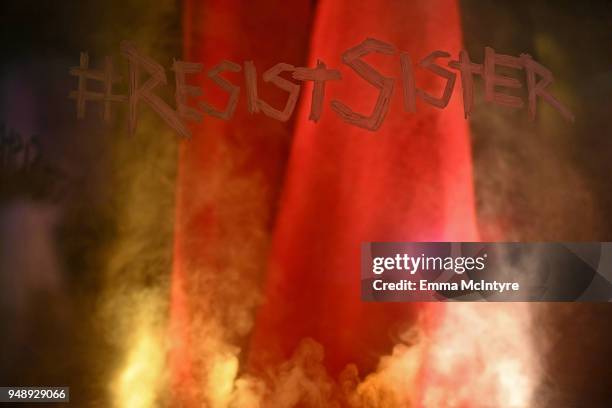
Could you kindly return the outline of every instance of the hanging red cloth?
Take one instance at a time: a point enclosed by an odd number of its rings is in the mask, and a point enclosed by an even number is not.
[[[224,58],[239,63],[253,59],[259,74],[279,62],[315,67],[318,59],[342,73],[342,80],[327,83],[322,119],[316,124],[309,120],[311,84],[303,85],[300,108],[294,113],[295,124],[278,122],[264,115],[246,113],[244,90],[234,118],[227,122],[208,118],[194,129],[194,137],[181,147],[178,179],[175,254],[171,316],[173,335],[179,339],[171,355],[174,379],[186,387],[199,381],[193,370],[195,344],[200,340],[190,337],[190,323],[195,312],[185,288],[190,286],[192,271],[203,265],[212,270],[219,261],[214,250],[242,239],[240,228],[226,229],[229,223],[240,223],[256,215],[247,211],[227,215],[215,194],[222,194],[227,175],[220,178],[214,191],[203,191],[197,184],[212,177],[228,164],[222,151],[240,152],[243,160],[230,173],[230,180],[258,172],[270,190],[263,218],[274,216],[276,192],[284,178],[283,192],[277,214],[262,307],[258,313],[248,354],[248,370],[258,373],[287,359],[301,340],[309,336],[324,346],[328,371],[336,375],[347,364],[355,362],[363,373],[373,369],[380,356],[390,351],[394,336],[412,322],[420,304],[377,304],[360,302],[359,269],[361,241],[414,241],[473,240],[477,239],[468,128],[465,122],[458,85],[447,108],[441,110],[418,100],[416,114],[403,111],[399,55],[373,55],[363,58],[382,74],[397,79],[388,114],[379,130],[373,133],[346,123],[330,108],[330,100],[339,100],[367,117],[374,106],[378,91],[341,62],[342,53],[369,37],[384,41],[409,54],[415,66],[416,86],[436,96],[441,94],[445,80],[415,65],[417,61],[435,50],[449,51],[455,58],[462,45],[457,0],[355,2],[347,0],[320,0],[315,16],[311,16],[312,1],[206,1],[185,0],[185,61],[206,61],[206,70]],[[285,91],[269,91],[259,90],[269,104],[280,109],[287,99]],[[223,98],[211,92],[204,99],[223,107]],[[202,193],[211,197],[204,206],[198,202]],[[287,173],[283,167],[290,146]]]
[[[239,73],[226,72],[221,75],[242,88],[239,103],[231,120],[227,121],[205,115],[201,123],[190,122],[193,138],[181,142],[178,167],[174,256],[170,313],[171,349],[169,359],[176,406],[201,407],[205,399],[202,395],[205,358],[201,354],[204,334],[196,321],[227,307],[232,300],[211,294],[215,285],[221,285],[229,263],[241,255],[245,274],[252,274],[266,267],[267,246],[249,241],[256,235],[269,236],[288,153],[293,122],[281,123],[260,114],[247,113],[243,76],[244,71]],[[203,88],[204,94],[200,97],[190,97],[189,104],[196,107],[196,101],[204,101],[222,111],[227,103],[227,94],[206,77],[206,72],[222,61],[228,60],[240,65],[246,60],[253,60],[260,74],[282,60],[299,65],[305,63],[311,16],[311,0],[300,0],[288,2],[272,1],[214,0],[184,0],[184,61],[204,64],[202,73],[187,75],[187,85]],[[283,106],[286,97],[284,90],[261,86],[260,93],[272,106]],[[256,250],[234,251],[246,240],[243,247]],[[198,295],[198,287],[207,292]]]
[[[380,129],[372,132],[345,123],[329,108],[330,101],[338,99],[366,117],[372,110],[379,91],[341,62],[341,54],[369,37],[389,43],[408,54],[415,63],[435,50],[448,51],[455,58],[463,46],[457,2],[452,0],[391,2],[379,0],[358,3],[346,0],[320,0],[311,39],[309,67],[315,67],[318,60],[342,72],[342,80],[327,82],[324,110],[320,123],[309,122],[310,86],[302,90],[303,102],[296,117],[297,123],[275,232],[264,305],[260,310],[250,352],[251,366],[258,370],[287,359],[301,339],[310,336],[325,347],[325,365],[336,375],[346,364],[356,363],[363,372],[374,368],[380,356],[390,352],[394,335],[405,329],[420,305],[365,303],[360,301],[360,243],[368,241],[421,241],[476,240],[476,229],[468,125],[464,118],[459,86],[445,110],[417,101],[417,113],[404,112],[401,81],[397,80],[389,111]],[[363,58],[387,77],[400,78],[399,55],[377,55]],[[440,96],[446,80],[421,68],[415,68],[416,86],[436,96]]]

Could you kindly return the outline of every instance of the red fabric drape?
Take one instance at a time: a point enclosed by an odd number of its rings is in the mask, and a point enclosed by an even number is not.
[[[200,124],[190,122],[193,137],[181,144],[178,164],[174,261],[172,280],[171,321],[172,348],[170,358],[174,390],[180,400],[178,406],[202,406],[200,391],[204,380],[200,378],[202,357],[197,354],[204,340],[194,321],[198,316],[212,316],[216,311],[202,308],[227,308],[233,299],[213,298],[209,304],[198,302],[206,294],[198,295],[198,287],[211,293],[211,284],[223,284],[224,264],[235,262],[235,248],[257,235],[269,234],[278,195],[283,177],[293,122],[283,123],[268,118],[261,114],[251,114],[247,112],[243,73],[222,73],[225,77],[242,88],[238,106],[232,119],[227,122],[207,115]],[[258,75],[280,61],[294,62],[297,66],[305,62],[311,13],[311,0],[284,1],[184,0],[184,61],[204,63],[202,75],[188,75],[187,82],[204,90],[202,98],[190,98],[190,104],[195,105],[195,100],[202,99],[223,111],[228,96],[205,76],[206,71],[225,59],[242,65],[245,60],[253,60],[258,70]],[[260,86],[260,93],[272,106],[281,107],[285,103],[286,93],[271,86]],[[245,257],[244,265],[258,264],[263,269],[268,253],[263,250]],[[246,265],[244,274],[253,273],[253,268]],[[252,191],[254,185],[261,186],[256,193]],[[244,243],[244,247],[253,246],[251,242]]]
[[[260,311],[251,353],[253,364],[265,365],[285,359],[300,339],[308,336],[325,345],[327,367],[336,372],[352,361],[367,370],[372,369],[381,354],[390,351],[394,331],[411,318],[416,306],[403,304],[374,304],[361,302],[359,282],[360,243],[368,241],[410,241],[475,240],[476,236],[468,129],[463,114],[459,86],[448,106],[443,110],[418,102],[417,113],[403,112],[400,81],[396,81],[394,95],[389,112],[381,128],[375,133],[344,123],[329,107],[329,101],[337,99],[368,116],[374,105],[378,91],[340,63],[341,53],[369,37],[391,43],[417,61],[435,50],[445,50],[456,56],[462,45],[457,1],[452,0],[396,2],[380,1],[361,2],[321,0],[314,23],[309,66],[315,66],[317,59],[341,70],[344,79],[327,84],[325,111],[319,124],[308,121],[309,93],[297,115],[297,122],[274,240],[264,307]],[[399,56],[373,55],[365,58],[384,75],[400,78]],[[427,71],[415,68],[417,86],[439,96],[445,80]]]
[[[364,371],[372,369],[381,355],[391,350],[392,333],[414,317],[416,304],[367,304],[360,301],[359,275],[360,243],[367,241],[405,241],[476,240],[476,234],[468,130],[461,104],[460,88],[457,84],[451,103],[443,111],[418,101],[416,114],[402,110],[399,56],[374,55],[364,58],[384,75],[398,78],[387,117],[378,132],[369,132],[343,122],[329,107],[330,100],[339,99],[356,111],[368,116],[374,105],[378,91],[341,63],[341,53],[370,37],[391,43],[417,61],[435,50],[445,50],[456,56],[461,47],[460,17],[456,0],[380,1],[321,0],[311,16],[311,1],[208,1],[204,3],[185,1],[186,60],[206,62],[207,68],[225,58],[240,63],[253,58],[260,73],[281,61],[300,66],[307,54],[310,68],[319,60],[342,72],[342,81],[327,82],[323,116],[318,124],[308,120],[311,84],[302,87],[301,107],[294,112],[295,128],[258,114],[246,113],[244,87],[235,117],[228,122],[207,118],[181,150],[179,170],[173,304],[175,331],[186,331],[191,313],[180,287],[188,282],[192,260],[216,262],[202,256],[202,246],[242,237],[218,236],[219,223],[239,221],[220,217],[214,201],[193,213],[194,189],[198,180],[211,176],[220,165],[219,146],[229,143],[247,157],[233,177],[260,171],[273,197],[284,176],[283,190],[274,228],[273,244],[264,291],[265,301],[258,314],[249,351],[249,369],[256,372],[287,359],[301,339],[311,336],[325,347],[327,369],[336,373],[349,363],[355,363]],[[415,67],[416,86],[438,96],[445,80],[429,72]],[[189,379],[189,344],[187,340],[175,355],[176,367]],[[264,96],[275,107],[283,107],[287,94],[281,91]],[[283,173],[287,145],[291,142],[287,172]],[[200,245],[187,245],[198,235]],[[273,202],[268,208],[271,215],[276,206]]]

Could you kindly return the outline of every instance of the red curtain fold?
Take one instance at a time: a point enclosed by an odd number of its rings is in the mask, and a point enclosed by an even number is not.
[[[403,111],[401,82],[397,79],[387,118],[376,133],[344,123],[329,107],[330,100],[338,99],[366,116],[373,108],[378,91],[341,62],[342,53],[369,37],[385,41],[408,53],[415,62],[436,50],[449,51],[455,58],[462,45],[459,11],[455,0],[398,2],[378,1],[361,2],[322,0],[319,4],[312,33],[309,66],[314,67],[318,59],[342,72],[342,81],[327,82],[325,108],[320,123],[309,122],[310,87],[304,88],[301,107],[296,116],[296,128],[276,227],[265,296],[266,302],[260,311],[251,350],[251,363],[266,366],[286,359],[302,338],[311,337],[324,345],[328,369],[336,373],[349,363],[357,363],[362,370],[373,370],[380,356],[390,351],[394,333],[404,329],[419,305],[364,303],[360,301],[360,243],[368,241],[421,241],[476,240],[476,234],[468,127],[463,115],[460,90],[458,86],[449,105],[442,110],[418,101],[416,114]],[[364,58],[386,76],[400,78],[399,56],[372,55]],[[441,95],[445,80],[423,69],[415,68],[416,85],[436,96]]]
[[[189,122],[194,137],[181,143],[178,166],[174,261],[170,312],[172,345],[170,361],[174,389],[183,406],[202,406],[198,388],[202,388],[201,356],[196,355],[203,342],[195,321],[198,317],[216,314],[211,308],[227,308],[232,301],[215,295],[207,302],[199,303],[198,287],[210,293],[213,285],[221,285],[225,273],[224,264],[234,262],[233,267],[244,267],[244,274],[256,274],[258,269],[265,268],[267,253],[265,245],[258,244],[257,251],[243,251],[241,265],[236,265],[234,250],[242,241],[269,235],[286,162],[293,122],[281,123],[261,115],[247,112],[242,72],[221,74],[242,88],[238,106],[232,119],[228,122],[207,115],[200,124]],[[209,0],[205,1],[184,0],[184,61],[204,63],[203,74],[187,76],[187,84],[203,88],[204,96],[190,99],[191,106],[200,98],[222,111],[227,101],[226,93],[206,78],[206,72],[225,59],[242,65],[245,60],[254,60],[259,75],[279,61],[293,62],[296,66],[305,62],[311,13],[311,1],[305,0],[288,2],[276,1]],[[260,95],[274,107],[284,106],[286,94],[272,86],[260,86]],[[252,242],[245,242],[245,247],[254,246]]]
[[[417,304],[380,304],[360,302],[360,243],[368,241],[432,241],[477,240],[468,126],[463,116],[459,78],[449,105],[442,110],[417,100],[417,113],[403,111],[399,55],[371,55],[363,58],[385,76],[396,78],[390,109],[380,129],[373,133],[346,123],[330,108],[330,100],[338,99],[356,111],[368,116],[376,102],[377,90],[340,61],[343,52],[370,37],[384,41],[411,55],[414,67],[417,87],[440,96],[445,80],[415,64],[434,50],[448,51],[454,58],[463,46],[457,0],[355,2],[347,0],[320,0],[313,15],[311,1],[214,1],[200,2],[185,0],[185,60],[204,62],[207,68],[226,58],[240,64],[245,60],[254,60],[259,74],[279,62],[315,67],[317,59],[342,72],[342,80],[327,82],[323,114],[318,124],[308,120],[312,84],[302,86],[300,105],[294,114],[294,122],[280,123],[259,113],[247,114],[242,77],[233,77],[243,90],[234,118],[226,122],[208,117],[194,129],[194,138],[182,146],[179,166],[173,304],[174,333],[185,333],[182,346],[174,354],[175,367],[185,382],[189,377],[190,346],[187,326],[193,313],[184,293],[195,258],[197,264],[216,263],[215,254],[202,247],[216,248],[243,237],[220,234],[224,223],[241,222],[240,217],[252,216],[247,210],[236,219],[223,216],[214,199],[204,206],[194,205],[200,193],[198,183],[226,165],[219,149],[239,151],[244,160],[228,177],[237,178],[257,172],[268,189],[265,216],[275,220],[272,246],[264,291],[264,303],[259,310],[249,350],[248,369],[258,373],[287,359],[301,340],[309,336],[324,346],[326,367],[335,375],[347,364],[355,362],[363,373],[373,369],[380,357],[391,350],[394,334],[404,330],[421,306]],[[287,94],[266,85],[261,93],[268,103],[278,108],[284,106]],[[211,90],[205,97],[222,106],[223,97]],[[282,181],[283,189],[279,206],[274,202]]]

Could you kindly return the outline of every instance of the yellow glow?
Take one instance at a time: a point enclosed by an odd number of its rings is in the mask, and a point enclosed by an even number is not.
[[[164,384],[165,347],[159,330],[155,325],[150,317],[154,313],[151,306],[155,303],[153,298],[149,297],[147,302],[140,305],[138,312],[133,315],[133,322],[137,325],[132,335],[128,337],[127,357],[124,366],[120,369],[116,378],[111,387],[113,398],[113,407],[118,408],[151,408],[159,405],[158,396],[163,392]]]
[[[217,355],[214,360],[210,369],[208,380],[208,399],[212,408],[225,408],[229,406],[239,365],[237,357],[228,353],[227,355]]]

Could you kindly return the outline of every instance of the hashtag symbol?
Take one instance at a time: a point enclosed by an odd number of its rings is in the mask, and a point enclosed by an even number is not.
[[[121,78],[113,74],[113,66],[111,57],[105,57],[104,70],[89,70],[89,57],[87,53],[80,53],[80,67],[73,67],[69,70],[70,75],[78,77],[78,90],[70,92],[69,98],[76,100],[77,110],[77,118],[81,119],[84,118],[86,109],[86,102],[91,101],[100,102],[101,100],[104,104],[103,118],[105,122],[110,122],[111,106],[111,102],[126,102],[128,98],[124,95],[114,95],[112,92],[113,83],[119,82]],[[94,92],[87,89],[87,80],[99,81],[103,83],[103,92]]]

